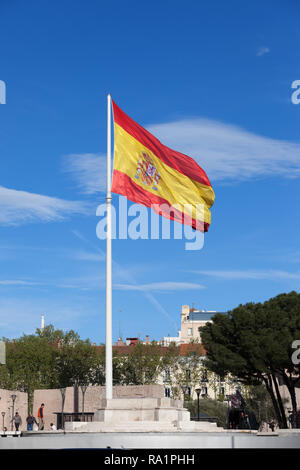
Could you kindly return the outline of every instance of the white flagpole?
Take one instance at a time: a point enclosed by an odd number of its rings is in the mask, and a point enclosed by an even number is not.
[[[109,93],[107,97],[107,194],[106,198],[107,218],[107,228],[106,251],[106,399],[111,399],[113,394],[112,387],[113,389],[112,344],[112,246],[111,233],[112,235],[111,218],[111,199],[112,201],[111,192],[111,97]]]

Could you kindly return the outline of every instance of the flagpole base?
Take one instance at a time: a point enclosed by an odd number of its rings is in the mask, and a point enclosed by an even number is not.
[[[72,422],[66,423],[66,430],[82,432],[180,432],[213,432],[224,431],[224,429],[217,427],[216,423],[191,421],[190,418],[190,412],[184,408],[181,401],[168,398],[116,398],[112,399],[102,399],[101,406],[95,413],[93,422]]]

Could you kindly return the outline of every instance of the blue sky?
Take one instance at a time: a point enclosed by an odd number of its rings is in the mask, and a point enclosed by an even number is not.
[[[216,194],[211,223],[202,251],[185,251],[185,240],[114,240],[113,245],[113,338],[141,335],[158,340],[165,336],[178,334],[181,305],[190,304],[200,309],[226,311],[248,301],[263,301],[282,292],[299,291],[300,277],[299,214],[300,142],[300,106],[292,103],[292,81],[300,79],[299,24],[300,7],[297,1],[270,1],[245,3],[237,1],[180,1],[122,2],[33,0],[29,2],[0,0],[0,79],[6,83],[6,105],[0,105],[0,154],[1,158],[0,203],[0,335],[11,338],[35,332],[44,313],[46,322],[65,330],[73,329],[97,344],[105,340],[105,242],[96,237],[97,207],[105,199],[106,97],[109,92],[118,105],[137,122],[151,131],[167,145],[193,157],[207,172]],[[116,194],[112,202],[118,206]]]

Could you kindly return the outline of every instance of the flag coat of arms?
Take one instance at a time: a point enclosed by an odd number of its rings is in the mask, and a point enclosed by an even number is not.
[[[153,135],[134,121],[127,115],[112,100],[114,124],[114,152],[113,175],[111,191],[124,196],[131,201],[151,208],[160,215],[183,224],[189,225],[198,230],[206,232],[211,222],[211,216],[210,209],[214,202],[215,195],[210,182],[204,170],[192,158],[165,146]]]

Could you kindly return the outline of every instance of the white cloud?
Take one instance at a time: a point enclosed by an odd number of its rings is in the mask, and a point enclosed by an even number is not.
[[[154,306],[156,310],[162,314],[167,318],[175,332],[177,333],[178,329],[178,326],[174,319],[162,305],[153,295],[152,292],[161,293],[177,292],[184,290],[195,290],[206,288],[202,285],[194,283],[182,282],[176,282],[170,281],[168,282],[159,282],[143,284],[138,284],[134,283],[130,284],[114,284],[113,288],[117,290],[132,291],[136,291],[141,292],[144,297]]]
[[[72,258],[76,259],[80,261],[86,261],[97,262],[101,262],[106,260],[106,254],[101,252],[97,253],[85,251],[79,251],[71,254]]]
[[[55,287],[58,287],[62,289],[74,289],[80,291],[90,291],[101,290],[105,289],[105,279],[104,274],[95,275],[91,274],[86,276],[74,278],[63,279],[55,283]]]
[[[207,173],[210,180],[244,180],[261,176],[278,176],[293,178],[300,176],[300,143],[296,143],[264,137],[247,131],[237,126],[207,119],[198,118],[148,126],[148,130],[158,137],[164,144],[194,158]]]
[[[11,285],[15,286],[19,285],[20,286],[32,286],[39,285],[39,283],[30,281],[18,280],[14,280],[14,279],[12,280],[0,280],[0,285],[7,286],[11,286]]]
[[[115,284],[113,288],[120,290],[144,291],[148,292],[152,291],[163,292],[172,291],[185,290],[198,289],[202,289],[205,287],[197,283],[181,282],[174,282],[159,282],[144,284]]]
[[[271,270],[201,270],[193,271],[193,273],[208,276],[225,280],[271,280],[275,281],[278,280],[300,280],[300,272],[292,272],[277,270],[269,269]]]
[[[270,52],[270,49],[268,47],[262,46],[260,48],[259,46],[258,52],[257,50],[256,56],[262,56]]]
[[[0,225],[18,225],[30,221],[41,220],[39,221],[49,222],[64,219],[66,216],[74,214],[88,214],[88,208],[85,203],[78,201],[69,201],[61,199],[8,188],[0,187]]]
[[[86,194],[93,194],[99,192],[105,192],[106,188],[106,156],[100,154],[87,153],[83,154],[71,154],[64,157],[63,162],[63,170],[71,175],[72,177],[77,183],[82,192]]]
[[[148,130],[158,138],[162,143],[195,159],[206,172],[211,180],[246,180],[252,178],[264,176],[279,176],[289,178],[295,178],[300,177],[300,143],[295,143],[262,136],[248,131],[238,126],[203,118],[192,118],[172,122],[153,124],[146,126]],[[106,191],[106,156],[99,154],[75,154],[64,157],[64,170],[72,175],[78,186],[84,193],[89,194]]]

